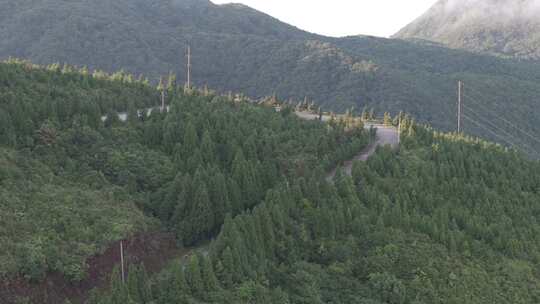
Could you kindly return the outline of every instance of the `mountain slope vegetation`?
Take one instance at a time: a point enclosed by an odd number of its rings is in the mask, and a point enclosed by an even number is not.
[[[455,48],[487,53],[504,57],[527,59],[540,59],[540,2],[536,0],[521,0],[517,1],[505,0],[440,0],[423,15],[397,33],[394,37],[405,39],[422,39],[437,42]]]
[[[170,113],[153,112],[149,117],[137,117],[136,108],[158,104],[160,90],[125,73],[108,74],[54,65],[42,67],[25,62],[13,61],[0,64],[3,124],[0,154],[1,213],[10,215],[0,226],[2,281],[22,275],[29,280],[42,281],[50,271],[59,271],[75,283],[85,278],[86,258],[100,252],[110,243],[139,231],[165,229],[175,234],[179,244],[188,246],[214,238],[211,244],[166,267],[161,274],[149,277],[143,265],[130,264],[126,283],[122,283],[118,270],[111,273],[111,289],[92,292],[88,304],[147,303],[462,303],[538,303],[540,282],[538,273],[540,165],[505,147],[462,135],[441,133],[417,124],[404,114],[393,121],[401,120],[402,140],[400,149],[381,148],[365,163],[355,163],[351,177],[338,173],[333,184],[325,180],[325,171],[368,145],[371,134],[358,125],[344,120],[327,123],[299,120],[286,105],[278,114],[272,106],[258,105],[206,91],[186,90],[172,85],[166,90]],[[117,121],[116,107],[129,109],[127,122]],[[13,295],[7,303],[22,302]],[[26,299],[34,304],[44,299]]]
[[[111,291],[91,299],[91,304],[150,303],[356,303],[382,304],[437,303],[537,303],[540,299],[540,277],[538,270],[540,175],[540,165],[500,146],[478,139],[436,132],[403,119],[402,147],[397,152],[384,147],[365,163],[355,163],[352,177],[338,175],[334,184],[327,183],[320,175],[314,174],[279,184],[268,192],[263,203],[250,212],[226,220],[219,236],[210,246],[209,252],[200,252],[172,265],[160,275],[148,280],[140,267],[133,266],[130,272],[131,281],[121,285],[118,272],[111,277]]]
[[[0,0],[0,59],[12,56],[29,59],[37,63],[63,62],[111,71],[122,69],[135,74],[144,73],[152,82],[171,71],[177,74],[179,84],[186,81],[185,52],[188,45],[192,48],[193,82],[200,87],[206,85],[222,92],[240,92],[254,98],[275,95],[283,99],[303,100],[306,96],[329,110],[342,112],[354,106],[358,113],[363,107],[372,108],[379,113],[404,111],[423,121],[445,130],[455,130],[457,80],[464,80],[472,98],[479,104],[473,111],[483,113],[482,127],[468,121],[465,129],[471,134],[481,135],[511,146],[517,146],[533,157],[538,157],[540,143],[532,140],[521,132],[497,119],[498,114],[529,134],[540,133],[537,122],[540,114],[535,105],[539,90],[540,70],[537,63],[506,60],[449,49],[435,44],[359,36],[336,39],[307,33],[243,5],[215,5],[205,0],[151,0],[90,1],[30,0],[13,2]],[[495,123],[497,128],[490,127],[490,123]]]
[[[219,96],[209,91],[184,91],[183,87],[167,86],[168,115],[157,110],[149,116],[137,116],[137,109],[158,105],[160,92],[145,81],[134,80],[133,76],[119,72],[112,75],[64,66],[52,65],[44,67],[18,61],[0,63],[0,215],[0,284],[19,278],[39,283],[51,273],[60,273],[75,284],[86,278],[89,257],[102,253],[110,244],[141,232],[169,231],[176,235],[178,244],[188,246],[209,240],[217,234],[227,214],[234,216],[258,205],[272,186],[290,176],[300,176],[314,168],[325,170],[350,157],[369,143],[371,134],[359,124],[337,122],[331,125],[302,121],[286,107],[278,114],[273,107],[256,106],[245,100]],[[0,289],[3,303],[17,303],[15,293],[5,300],[5,289]],[[117,111],[128,109],[128,122],[119,121]],[[29,299],[34,303],[53,303],[45,299]]]

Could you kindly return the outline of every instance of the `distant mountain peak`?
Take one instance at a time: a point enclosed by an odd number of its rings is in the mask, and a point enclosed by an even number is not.
[[[181,6],[192,6],[209,5],[213,5],[213,3],[211,1],[207,0],[170,0],[171,2],[171,4]]]
[[[394,38],[428,40],[441,43],[452,47],[510,57],[540,59],[540,0],[440,0],[424,14],[396,34]]]
[[[246,9],[252,9],[252,8],[248,6],[241,3],[232,2],[230,3],[226,3],[219,5],[221,6],[225,6],[237,8]]]

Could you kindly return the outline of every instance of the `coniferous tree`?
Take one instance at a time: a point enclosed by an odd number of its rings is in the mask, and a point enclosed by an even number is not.
[[[375,110],[372,108],[371,108],[368,114],[369,120],[373,120],[377,118],[376,117]]]
[[[207,257],[202,256],[204,257],[201,258],[202,264],[202,275],[204,283],[205,289],[208,291],[214,291],[218,288],[218,284],[216,276],[214,272],[214,271],[211,260]]]
[[[385,111],[384,116],[383,122],[385,126],[391,126],[393,122],[392,123],[392,118],[390,114],[387,111],[386,113]]]
[[[201,143],[201,147],[200,147],[202,155],[202,159],[206,164],[210,164],[215,163],[216,159],[216,152],[214,143],[208,130],[204,132]]]
[[[111,274],[110,283],[111,281],[111,304],[118,304],[127,303],[129,298],[129,292],[122,280],[118,265],[117,267],[116,265]]]
[[[364,107],[361,114],[361,118],[364,122],[365,121],[369,120],[369,113],[366,108],[367,107]]]
[[[198,137],[197,132],[194,125],[190,122],[188,122],[185,128],[184,133],[182,145],[182,151],[183,159],[188,159],[192,156],[196,149],[198,149],[199,145],[199,141]]]
[[[168,89],[167,95],[169,100],[170,100],[174,99],[176,95],[177,83],[177,77],[175,73],[170,72],[167,79],[167,91]]]
[[[165,90],[165,85],[166,85],[164,81],[163,76],[160,76],[160,79],[158,84],[156,88],[158,92],[160,92],[164,90]]]
[[[201,270],[199,258],[196,254],[192,255],[186,268],[187,272],[187,281],[190,288],[192,294],[198,298],[202,298],[204,294],[204,290],[205,286],[201,274]]]
[[[188,158],[187,157],[187,162],[185,168],[188,172],[194,172],[201,167],[204,163],[201,151],[200,149],[196,148]]]
[[[216,172],[212,177],[210,181],[209,193],[212,207],[210,208],[213,210],[216,227],[220,225],[219,224],[224,222],[226,214],[232,211],[232,208],[229,196],[226,178],[225,175],[220,172]]]
[[[129,299],[137,303],[143,303],[143,300],[139,292],[139,284],[138,279],[139,281],[138,272],[138,267],[135,265],[131,265],[129,269],[126,282],[126,286],[127,292]]]
[[[260,217],[259,222],[261,226],[262,238],[264,240],[265,248],[265,256],[269,258],[274,257],[274,247],[276,241],[274,231],[272,220],[268,211],[266,207],[264,206],[260,208]]]
[[[118,126],[120,124],[120,120],[118,114],[115,110],[111,109],[107,112],[105,123],[105,127],[110,128],[114,126]]]
[[[138,292],[140,296],[141,301],[143,304],[147,304],[150,303],[153,297],[152,292],[150,285],[148,274],[144,265],[144,264],[139,265],[139,266],[137,274],[138,278]]]
[[[191,221],[194,233],[193,238],[194,241],[206,238],[215,225],[215,215],[212,209],[212,206],[206,185],[200,173],[198,172],[195,177],[194,182],[194,187],[195,191],[191,216],[188,220]]]
[[[191,290],[186,280],[184,266],[180,264],[175,264],[173,268],[172,277],[168,281],[171,285],[167,294],[168,301],[161,301],[167,303],[181,303],[179,304],[187,303],[188,296],[191,294]]]
[[[127,120],[129,124],[135,125],[140,121],[137,108],[135,106],[133,102],[129,102],[127,112]]]
[[[220,279],[225,287],[230,289],[233,285],[235,275],[237,270],[234,262],[234,258],[230,247],[225,248],[225,249],[222,254],[221,260],[223,267],[224,270]]]

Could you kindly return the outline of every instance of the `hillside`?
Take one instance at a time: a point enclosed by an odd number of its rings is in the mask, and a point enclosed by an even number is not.
[[[339,171],[331,183],[324,174],[368,145],[373,134],[354,121],[321,122],[300,120],[286,105],[279,113],[269,103],[258,105],[205,91],[185,91],[180,87],[169,87],[166,101],[171,111],[137,118],[135,109],[158,104],[159,90],[124,73],[109,75],[53,65],[42,67],[23,62],[13,61],[0,64],[0,111],[2,126],[0,135],[0,213],[9,215],[0,224],[0,296],[5,303],[61,303],[65,297],[76,303],[86,299],[88,304],[167,303],[368,303],[372,304],[463,303],[539,303],[540,278],[538,271],[540,240],[540,164],[504,147],[475,138],[439,132],[420,125],[407,116],[396,117],[393,123],[401,122],[401,146],[397,149],[381,148],[365,162],[354,163],[351,178]],[[162,256],[161,267],[128,258],[128,276],[123,285],[117,266],[112,270],[111,262],[118,261],[117,242],[146,230],[151,237],[137,238],[128,249],[161,247],[171,249],[171,237],[158,237],[160,231],[167,231],[179,245],[188,246],[210,241],[202,250]],[[115,109],[125,109],[131,114],[126,122],[118,122]],[[103,255],[109,259],[104,272],[97,263]],[[26,289],[8,288],[24,279]],[[87,278],[101,272],[100,284]],[[146,270],[161,271],[153,275]],[[39,287],[40,293],[29,293]]]
[[[480,105],[474,107],[474,112],[483,112],[482,128],[467,120],[465,128],[467,132],[519,147],[530,156],[537,157],[540,144],[494,116],[500,115],[529,134],[540,134],[540,111],[536,105],[540,89],[540,70],[537,63],[523,63],[455,50],[432,44],[360,36],[337,39],[310,34],[242,5],[215,5],[205,0],[143,0],[97,1],[26,0],[17,2],[0,0],[0,59],[12,56],[29,59],[37,63],[63,62],[111,71],[123,69],[135,74],[143,73],[153,82],[170,71],[176,72],[179,84],[186,82],[185,51],[189,42],[193,51],[193,81],[198,87],[206,85],[222,92],[241,92],[253,98],[275,95],[283,99],[303,100],[305,96],[314,100],[325,109],[342,112],[354,106],[358,113],[365,107],[374,108],[376,113],[405,111],[423,122],[428,122],[444,130],[455,129],[457,80],[464,79],[469,95]],[[487,126],[496,121],[497,130]]]
[[[440,0],[423,15],[397,33],[394,37],[404,39],[422,39],[441,43],[450,47],[491,54],[504,57],[527,59],[540,59],[540,1],[534,0]]]
[[[50,271],[56,271],[75,281],[83,279],[86,271],[86,258],[105,249],[109,243],[146,230],[156,228],[156,222],[147,217],[136,207],[137,199],[124,194],[124,190],[111,184],[100,171],[75,160],[82,156],[81,151],[103,140],[104,136],[95,130],[99,125],[100,112],[116,107],[126,107],[128,98],[131,103],[142,106],[155,95],[146,85],[121,83],[92,78],[88,75],[79,74],[67,67],[50,66],[49,71],[22,63],[0,63],[0,212],[3,216],[0,225],[1,254],[0,279],[18,274],[30,280],[40,280]]]
[[[90,300],[90,304],[119,304],[128,302],[165,304],[170,303],[292,303],[367,303],[371,304],[464,303],[495,304],[520,303],[534,304],[540,300],[539,250],[540,246],[538,218],[540,214],[540,163],[526,160],[517,154],[482,140],[438,132],[403,119],[402,146],[397,152],[383,147],[365,163],[355,162],[352,178],[339,173],[334,184],[327,183],[323,176],[315,174],[278,183],[267,194],[263,202],[251,211],[226,220],[221,232],[209,249],[173,263],[159,275],[149,279],[142,274],[140,267],[131,266],[129,283],[121,285],[118,271],[111,278],[111,290]]]
[[[148,117],[137,117],[135,109],[155,106],[159,101],[157,88],[121,72],[110,75],[64,66],[38,66],[25,62],[11,61],[0,65],[0,224],[0,298],[2,303],[21,303],[26,296],[31,303],[59,303],[76,292],[84,297],[110,274],[104,268],[119,260],[118,241],[127,239],[126,248],[146,252],[158,257],[170,257],[170,252],[161,252],[157,249],[170,247],[171,237],[153,237],[151,242],[136,246],[145,240],[164,231],[172,235],[173,242],[187,247],[216,237],[227,214],[234,216],[254,207],[265,197],[267,190],[284,179],[305,174],[319,168],[326,170],[356,153],[369,143],[370,134],[360,126],[334,123],[329,127],[316,122],[304,122],[286,108],[279,114],[271,107],[257,106],[241,100],[234,100],[205,91],[184,92],[182,87],[169,87],[166,100],[172,111],[166,115],[157,111]],[[131,115],[124,124],[118,120],[116,110],[126,110]],[[141,235],[133,246],[132,236]],[[102,114],[111,117],[103,123]]]
[[[67,62],[71,64],[114,71],[124,69],[154,77],[185,65],[184,55],[188,41],[192,42],[196,51],[195,61],[204,64],[203,60],[210,51],[230,52],[226,48],[238,42],[240,38],[257,40],[266,39],[275,41],[288,40],[307,36],[303,32],[256,11],[240,5],[217,6],[206,0],[123,0],[111,2],[103,0],[93,1],[30,0],[17,2],[0,0],[1,34],[0,57],[13,56],[32,60],[37,63]],[[213,58],[209,64],[198,70],[204,72],[203,76],[213,72],[209,69],[219,58]]]

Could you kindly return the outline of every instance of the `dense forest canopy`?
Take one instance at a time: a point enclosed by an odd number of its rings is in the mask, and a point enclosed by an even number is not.
[[[308,33],[240,4],[216,5],[207,0],[23,0],[0,0],[0,60],[0,110],[0,302],[9,304],[66,302],[86,300],[85,304],[219,304],[224,303],[353,304],[533,304],[540,303],[540,161],[540,111],[537,106],[540,89],[538,10],[535,0],[521,0],[509,6],[510,0],[441,0],[430,11],[396,36],[405,40],[361,36],[334,38]],[[151,272],[135,258],[113,271],[93,259],[111,253],[118,243],[138,238],[144,242],[152,235],[165,235],[174,252]],[[376,148],[377,130],[364,128],[364,121],[384,113],[384,126],[395,128],[401,144]],[[456,127],[457,81],[465,83],[461,95],[464,133],[446,133]],[[205,89],[184,86],[186,73],[184,51],[190,45],[192,52],[192,81]],[[295,102],[312,110],[321,120],[304,121],[294,113]],[[340,165],[367,150],[376,152],[365,161],[355,161],[349,175]],[[323,111],[346,112],[337,119],[322,120]],[[45,292],[33,294],[26,286],[44,286]],[[69,293],[70,287],[78,287],[84,294]]]
[[[168,230],[176,235],[178,246],[194,246],[213,239],[210,244],[174,262],[157,275],[149,276],[143,264],[129,264],[126,282],[122,283],[119,270],[112,272],[110,289],[92,291],[89,304],[158,303],[354,303],[387,304],[415,303],[538,303],[540,299],[540,237],[540,163],[526,159],[520,152],[464,135],[442,133],[414,122],[409,116],[385,117],[386,123],[400,125],[402,145],[396,150],[381,148],[366,162],[355,162],[351,177],[339,172],[331,183],[324,173],[368,145],[373,135],[359,123],[345,120],[326,123],[299,120],[287,105],[276,113],[274,97],[260,105],[203,90],[187,90],[175,85],[174,75],[157,88],[124,72],[112,74],[58,65],[43,67],[16,60],[0,64],[0,131],[0,212],[5,215],[0,223],[0,273],[3,281],[21,276],[36,283],[55,270],[76,284],[86,277],[87,258],[104,250],[110,243],[142,231]],[[163,89],[170,112],[153,111],[150,116],[137,116],[137,109],[158,106]],[[127,110],[128,120],[121,123],[116,113]]]
[[[540,181],[540,163],[526,160],[518,153],[485,141],[460,135],[440,133],[407,120],[403,120],[402,145],[397,152],[384,147],[365,163],[355,163],[352,177],[338,175],[332,185],[318,175],[310,175],[279,183],[265,195],[264,202],[252,210],[233,218],[228,216],[218,238],[206,249],[174,263],[160,275],[148,280],[143,267],[132,266],[127,284],[120,284],[118,271],[112,275],[110,291],[104,295],[95,295],[90,302],[94,304],[139,303],[365,303],[373,304],[438,303],[538,303],[540,299],[539,249]]]
[[[371,135],[362,126],[336,122],[331,125],[301,121],[286,107],[279,114],[271,107],[258,106],[246,101],[217,95],[207,91],[190,90],[185,94],[183,87],[176,86],[172,74],[166,87],[166,102],[171,108],[168,114],[156,110],[149,116],[137,116],[137,109],[159,105],[160,91],[143,80],[137,80],[125,73],[106,74],[102,72],[55,65],[43,67],[20,61],[0,63],[0,195],[0,278],[21,276],[36,281],[42,280],[48,272],[58,271],[76,283],[85,277],[88,257],[101,252],[112,242],[139,232],[165,229],[176,233],[179,245],[192,245],[217,235],[227,214],[234,216],[259,204],[268,189],[288,176],[302,175],[319,167],[325,170],[348,158],[368,143]],[[116,114],[120,110],[128,112],[128,120],[122,123]]]
[[[0,58],[19,57],[43,64],[58,62],[112,71],[123,69],[137,75],[143,73],[156,83],[160,75],[172,70],[182,84],[187,79],[185,53],[188,43],[192,47],[193,81],[200,86],[207,84],[218,91],[241,92],[254,99],[275,94],[283,99],[301,100],[306,96],[329,110],[343,112],[354,105],[359,112],[364,106],[380,113],[388,111],[395,115],[400,111],[410,113],[420,121],[429,123],[442,130],[455,130],[457,80],[465,80],[468,104],[474,112],[482,112],[483,118],[469,116],[482,122],[483,127],[467,121],[467,132],[521,148],[535,158],[539,158],[540,142],[532,141],[528,136],[496,118],[492,112],[513,123],[520,129],[532,134],[540,133],[537,97],[540,93],[540,71],[538,62],[522,62],[475,54],[468,51],[454,50],[432,43],[358,36],[342,38],[331,38],[307,33],[243,5],[216,5],[206,0],[139,0],[95,1],[33,0],[19,1],[1,0],[0,5]],[[475,0],[470,3],[488,2]]]

